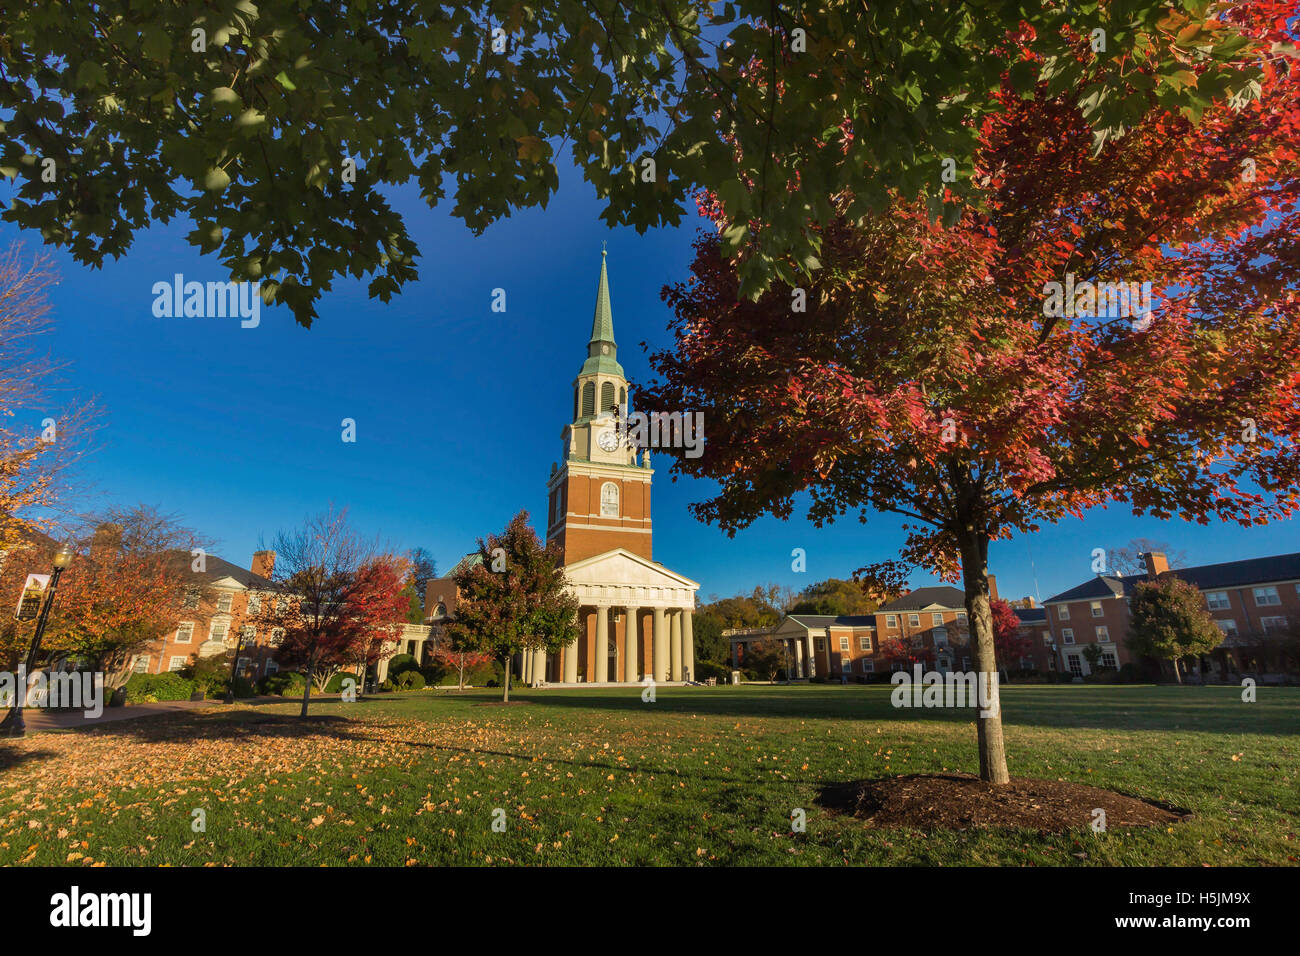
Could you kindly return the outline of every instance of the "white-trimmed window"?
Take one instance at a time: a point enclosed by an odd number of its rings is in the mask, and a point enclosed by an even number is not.
[[[1095,637],[1097,643],[1110,643],[1111,641],[1108,630],[1108,626],[1104,625],[1095,626]]]
[[[137,655],[133,658],[132,669],[134,673],[147,673],[150,659],[149,655]]]
[[[1271,616],[1269,617],[1261,617],[1260,621],[1262,630],[1266,633],[1275,630],[1285,630],[1288,619],[1284,616]]]
[[[200,589],[196,587],[191,587],[186,589],[182,607],[186,609],[198,609],[200,601]]]
[[[185,622],[178,625],[174,639],[174,643],[179,644],[191,644],[195,625],[191,622]]]
[[[268,642],[270,646],[278,646],[283,642],[284,636],[284,628],[273,628],[270,634],[269,640]]]
[[[940,612],[932,612],[932,626],[941,626],[944,622],[944,615]]]
[[[920,618],[919,614],[908,614],[908,622],[911,627],[920,627]]]
[[[848,652],[850,649],[850,642],[848,636],[841,636],[839,639],[839,650],[842,652]]]
[[[1113,653],[1107,652],[1103,652],[1100,658],[1100,666],[1104,668],[1117,669],[1117,658]]]
[[[956,618],[958,625],[967,626],[967,613],[963,610],[956,611]]]
[[[1217,591],[1213,592],[1207,592],[1206,598],[1208,609],[1215,610],[1229,609],[1231,606],[1229,596],[1226,591]]]
[[[886,626],[892,629],[898,627],[897,616],[892,614],[886,615]]]
[[[250,592],[248,596],[247,607],[247,614],[254,615],[260,614],[262,603],[262,596],[260,592]]]
[[[185,665],[187,659],[183,656],[171,656],[169,659],[169,664],[168,669],[173,672],[181,670]]]
[[[871,640],[869,635],[859,635],[859,649],[863,651],[871,651]]]
[[[821,637],[815,637],[815,648],[817,652],[823,652],[825,649],[825,638]]]
[[[1276,587],[1270,586],[1258,587],[1253,589],[1254,598],[1256,606],[1274,606],[1280,604],[1280,599]]]
[[[241,642],[247,646],[255,643],[256,635],[256,628],[252,625],[245,625],[240,628],[239,636]]]
[[[1033,670],[1035,666],[1033,659],[1028,657],[1021,657],[1019,662],[1021,670]]]
[[[222,613],[230,613],[233,603],[233,594],[228,591],[224,591],[218,596],[216,608],[217,612]]]
[[[1072,628],[1062,628],[1062,642],[1065,644],[1075,644]]]
[[[210,640],[224,643],[227,638],[229,626],[227,622],[213,622],[210,626]]]
[[[236,667],[237,673],[241,674],[245,672],[249,667],[251,660],[250,658],[241,656],[238,660],[237,669]]]
[[[606,481],[601,488],[600,510],[601,516],[619,517],[619,489],[616,483]]]
[[[947,650],[947,632],[945,628],[937,628],[932,631],[933,641],[936,649],[942,651]]]
[[[874,661],[870,659],[864,658],[860,661],[862,673],[874,673]]]
[[[1050,646],[1052,643],[1052,636],[1050,631],[1042,631],[1043,644],[1046,646]]]
[[[1062,605],[1058,606],[1058,619],[1063,621],[1071,619],[1070,618],[1068,605]]]
[[[268,659],[265,664],[265,673],[268,675],[278,672],[279,668],[277,662],[271,659]]]
[[[1075,654],[1067,655],[1067,661],[1069,669],[1073,675],[1082,677],[1082,664],[1079,655]]]
[[[1237,627],[1234,619],[1216,619],[1215,623],[1226,636],[1237,635]]]
[[[1104,613],[1101,602],[1099,601],[1090,602],[1091,617],[1102,617]]]

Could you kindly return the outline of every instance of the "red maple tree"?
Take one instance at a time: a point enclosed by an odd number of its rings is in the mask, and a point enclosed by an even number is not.
[[[1127,134],[1096,149],[1081,109],[1043,85],[1027,100],[1006,88],[998,112],[982,121],[979,151],[964,166],[977,188],[968,206],[949,196],[954,226],[935,224],[916,203],[899,202],[873,213],[847,195],[831,196],[842,218],[823,231],[820,261],[801,289],[778,285],[755,301],[740,299],[737,275],[712,234],[699,239],[689,281],[663,290],[674,312],[675,347],[651,356],[662,381],[642,397],[643,408],[704,410],[707,440],[703,457],[676,460],[677,471],[718,480],[720,492],[694,512],[732,532],[766,513],[789,517],[797,494],[811,496],[809,515],[818,524],[851,512],[895,512],[908,518],[904,560],[862,569],[861,576],[888,587],[918,565],[964,584],[976,668],[987,675],[998,671],[987,572],[989,543],[1113,501],[1159,517],[1262,523],[1290,514],[1300,500],[1300,374],[1298,169],[1300,81],[1290,3],[1239,4],[1224,13],[1274,50],[1257,89],[1218,98],[1199,118],[1165,110],[1146,66],[1135,63],[1123,86],[1098,86],[1093,96],[1122,98],[1131,121]],[[1008,782],[1000,713],[977,720],[981,777],[996,783]],[[1122,300],[1096,305],[1096,282],[1151,284],[1151,313],[1125,316]],[[1011,71],[1032,58],[1013,36],[1003,52]],[[1202,66],[1188,49],[1182,81],[1196,84]],[[1057,310],[1061,286],[1093,289]],[[1096,56],[1081,36],[1076,55],[1087,71]]]
[[[1006,666],[1030,655],[1033,645],[1032,639],[1020,631],[1020,620],[1009,603],[1002,598],[990,602],[995,648],[998,660]]]

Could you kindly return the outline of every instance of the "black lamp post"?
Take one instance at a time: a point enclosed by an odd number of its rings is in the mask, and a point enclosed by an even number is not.
[[[73,551],[65,545],[53,557],[53,571],[45,601],[41,609],[31,644],[27,653],[20,686],[16,686],[14,704],[0,725],[0,736],[20,738],[25,736],[26,732],[23,711],[27,690],[26,682],[34,667],[60,576],[71,562],[74,555]]]

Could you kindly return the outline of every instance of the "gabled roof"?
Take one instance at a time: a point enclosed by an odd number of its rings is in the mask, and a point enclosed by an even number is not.
[[[894,600],[879,608],[878,612],[916,611],[932,606],[957,609],[965,609],[965,596],[963,590],[950,586],[931,586],[917,589]]]
[[[449,579],[453,577],[465,568],[474,566],[483,562],[482,554],[476,551],[469,553],[464,556],[447,572],[440,577]]]
[[[1022,624],[1045,623],[1047,618],[1047,613],[1045,608],[1041,607],[1033,608],[1013,608],[1013,611],[1020,620]]]
[[[806,628],[821,628],[835,626],[862,627],[875,625],[875,618],[871,615],[800,615],[787,615],[786,620],[792,620]]]
[[[274,585],[271,580],[223,559],[215,555],[206,555],[205,560],[205,568],[204,572],[198,572],[198,576],[210,583],[227,578],[233,579],[246,588],[269,588]],[[183,558],[187,561],[191,560],[189,555],[185,554]]]
[[[1169,572],[1203,591],[1258,585],[1282,581],[1300,580],[1300,552],[1288,554],[1212,564],[1173,570]],[[1147,578],[1146,574],[1124,576],[1100,575],[1089,581],[1047,599],[1043,604],[1122,596],[1130,593],[1137,583]]]

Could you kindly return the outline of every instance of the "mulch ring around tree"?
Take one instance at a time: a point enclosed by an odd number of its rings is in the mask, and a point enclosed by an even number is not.
[[[926,829],[1025,828],[1051,834],[1093,824],[1098,808],[1105,811],[1105,827],[1158,827],[1189,820],[1191,812],[1096,787],[1056,780],[1013,778],[1008,785],[994,786],[970,774],[952,773],[948,774],[914,774],[828,785],[819,794],[819,804],[831,810],[852,815],[872,828]]]

